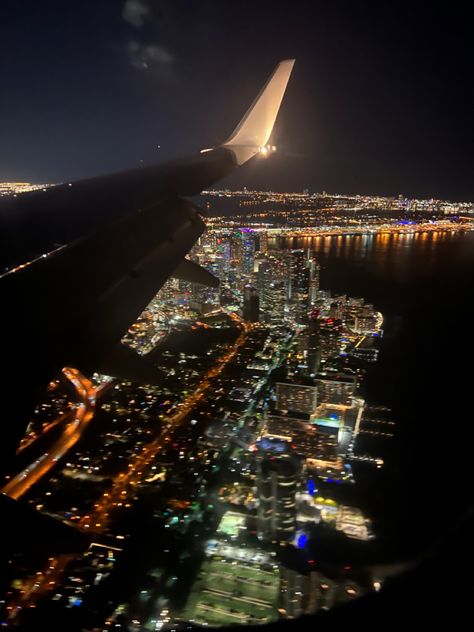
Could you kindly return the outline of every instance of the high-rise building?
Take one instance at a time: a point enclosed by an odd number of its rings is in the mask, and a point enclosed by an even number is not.
[[[280,571],[280,608],[285,617],[290,619],[298,617],[306,613],[306,605],[309,580],[308,576],[291,569],[281,566]]]
[[[343,602],[364,594],[364,590],[357,583],[345,579],[336,581],[316,571],[304,574],[281,565],[280,570],[280,610],[285,618],[296,618],[302,615],[315,613],[322,609],[327,610],[338,603]]]
[[[325,362],[328,358],[339,355],[341,346],[340,343],[340,337],[342,330],[342,321],[334,318],[328,318],[326,319],[320,319],[319,324],[320,345],[321,353],[321,361]]]
[[[297,379],[300,375],[306,378],[313,378],[319,369],[321,358],[321,347],[319,331],[319,310],[313,308],[308,316],[308,323],[306,327],[300,329],[295,339],[296,346],[294,348],[293,352],[287,359],[287,373],[288,377]]]
[[[230,256],[231,260],[239,262],[242,260],[243,249],[241,235],[240,231],[233,231],[229,238]]]
[[[242,248],[242,275],[249,276],[252,274],[254,266],[254,258],[256,247],[257,234],[251,229],[246,228],[241,230]]]
[[[257,486],[259,503],[258,510],[258,535],[260,539],[281,541],[293,539],[296,525],[296,496],[300,466],[295,457],[286,454],[281,456],[269,456],[265,455],[258,461]]]
[[[325,404],[351,406],[353,397],[357,386],[357,382],[355,376],[338,373],[334,375],[329,374],[325,375],[319,374],[315,380],[318,394],[318,404]]]
[[[260,306],[264,316],[264,321],[272,323],[280,323],[284,320],[287,301],[287,266],[283,253],[276,251],[259,260],[257,279],[257,285],[258,293],[261,299]]]
[[[337,585],[325,576],[318,572],[311,572],[307,574],[303,574],[291,569],[281,566],[280,573],[280,602],[285,618],[297,618],[304,614],[310,614],[315,613],[322,608],[327,608],[334,603]]]
[[[220,237],[216,239],[217,253],[221,258],[223,263],[222,266],[224,274],[225,275],[228,273],[230,265],[231,255],[231,251],[230,242],[228,237],[222,238]],[[219,278],[224,281],[225,276]]]
[[[267,232],[263,232],[261,233],[260,234],[260,242],[259,246],[260,252],[266,253],[268,251],[269,247],[269,239],[268,234]]]
[[[306,324],[309,305],[310,283],[310,271],[304,250],[291,250],[287,255],[287,291],[288,311],[295,323],[302,324]]]
[[[259,297],[255,288],[248,285],[244,287],[244,291],[243,318],[250,322],[258,322],[259,318]]]
[[[282,442],[296,454],[303,458],[313,457],[318,451],[318,435],[316,426],[301,418],[288,414],[269,413],[266,416],[262,433],[262,437],[274,441],[278,441]]]
[[[288,382],[278,382],[276,385],[276,409],[283,410],[310,416],[315,412],[317,405],[317,389],[315,385],[311,383],[307,384]]]
[[[311,257],[308,252],[308,259],[307,264],[309,272],[309,301],[308,307],[310,308],[316,303],[318,296],[319,292],[320,280],[320,267],[315,257]]]
[[[247,280],[253,272],[254,266],[254,258],[257,245],[257,233],[248,228],[238,230],[234,231],[229,240],[230,246],[230,259],[238,271],[240,276]]]
[[[318,318],[319,312],[314,309],[309,318],[307,338],[308,342],[306,362],[308,375],[313,376],[318,372],[321,360],[321,343],[319,329],[319,320]]]

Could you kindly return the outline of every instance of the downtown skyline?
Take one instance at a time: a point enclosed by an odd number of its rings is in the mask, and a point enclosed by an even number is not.
[[[0,127],[1,341],[3,364],[0,500],[4,529],[0,551],[0,624],[19,630],[186,632],[197,626],[272,625],[273,630],[375,621],[427,626],[468,616],[473,547],[469,406],[474,245],[474,192],[470,136],[472,92],[468,8],[457,0],[438,8],[426,2],[324,1],[114,0],[86,3],[81,0],[5,0],[0,10]]]

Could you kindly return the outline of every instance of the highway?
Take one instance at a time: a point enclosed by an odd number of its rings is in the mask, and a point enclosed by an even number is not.
[[[63,434],[50,449],[11,480],[2,488],[1,492],[15,499],[19,498],[23,495],[55,466],[58,460],[68,452],[77,442],[93,417],[95,410],[95,405],[98,395],[109,386],[109,382],[105,382],[101,387],[97,388],[75,368],[64,368],[63,373],[75,387],[77,394],[81,401],[76,404],[72,410],[54,420],[48,426],[55,425],[62,422],[66,424]],[[75,556],[69,555],[60,555],[49,559],[48,565],[43,571],[39,571],[25,582],[18,601],[7,607],[9,620],[13,620],[25,604],[33,603],[55,587],[68,563]]]
[[[254,327],[236,316],[235,320],[244,328],[234,344],[218,359],[216,363],[204,376],[193,392],[182,403],[179,411],[168,419],[159,437],[147,444],[137,456],[129,463],[127,472],[119,474],[111,486],[94,505],[94,511],[84,517],[77,523],[80,529],[86,532],[102,533],[107,529],[111,510],[124,504],[131,489],[140,483],[146,472],[147,467],[166,444],[165,438],[169,432],[183,424],[192,410],[206,395],[212,384],[212,380],[220,374],[228,363],[233,359],[241,345],[246,341],[248,332]],[[59,585],[64,570],[74,556],[68,555],[59,555],[49,559],[48,566],[25,582],[19,600],[9,607],[9,620],[13,620],[24,607],[34,607],[38,600]],[[76,389],[82,394],[83,400],[82,404],[87,407],[84,399],[97,397],[99,389],[94,393],[90,384],[74,369],[68,369],[71,373],[67,376],[71,381],[75,380]],[[93,402],[89,410],[92,418],[94,406]],[[82,423],[89,423],[84,420],[88,413],[84,412]],[[107,387],[107,382],[101,389]]]
[[[50,449],[28,466],[21,472],[6,483],[1,492],[16,500],[22,496],[55,466],[58,460],[62,458],[78,441],[94,415],[96,399],[100,391],[76,369],[63,368],[63,374],[73,383],[80,401],[70,411],[49,424],[49,426],[64,422],[65,428],[60,438],[52,445]]]
[[[17,450],[17,454],[19,454],[24,450],[34,444],[39,438],[44,436],[55,427],[65,421],[70,417],[72,412],[77,408],[77,404],[73,405],[69,402],[68,410],[64,413],[50,422],[45,426],[42,429],[39,433],[32,436],[25,436],[22,440]]]

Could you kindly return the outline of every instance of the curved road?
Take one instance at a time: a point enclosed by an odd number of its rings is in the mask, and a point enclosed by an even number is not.
[[[90,422],[94,414],[97,395],[106,385],[98,389],[76,369],[64,368],[63,373],[73,384],[81,401],[70,411],[56,421],[66,422],[66,426],[61,437],[52,445],[50,449],[28,466],[21,472],[6,483],[1,492],[16,500],[22,496],[35,484],[56,465],[57,461],[64,456],[69,449],[75,445]]]

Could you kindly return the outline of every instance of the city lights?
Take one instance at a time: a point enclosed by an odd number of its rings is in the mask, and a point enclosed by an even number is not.
[[[321,195],[244,192],[208,192],[207,199],[237,201],[240,208],[259,207],[244,215],[208,217],[208,228],[191,251],[188,258],[220,279],[219,289],[170,278],[125,335],[123,343],[152,358],[165,377],[161,386],[139,385],[96,374],[91,382],[75,368],[64,369],[64,375],[74,388],[66,394],[59,380],[50,383],[47,400],[40,404],[20,449],[26,451],[53,432],[59,436],[43,455],[7,481],[2,491],[17,499],[28,492],[38,512],[55,512],[83,532],[114,539],[126,548],[134,530],[123,518],[150,494],[158,493],[153,512],[167,558],[151,571],[158,588],[165,592],[184,578],[176,555],[193,560],[197,550],[205,551],[205,559],[194,569],[189,596],[180,608],[165,598],[147,627],[164,631],[187,620],[206,626],[261,623],[313,613],[364,593],[368,588],[359,584],[346,568],[344,580],[334,580],[320,570],[317,556],[312,554],[314,529],[328,529],[351,541],[371,542],[377,535],[370,520],[355,503],[341,501],[339,496],[358,484],[354,467],[383,468],[385,459],[365,445],[391,440],[397,430],[388,407],[374,406],[360,395],[360,385],[378,360],[385,319],[377,304],[321,287],[321,254],[352,248],[383,248],[388,239],[438,239],[441,234],[473,230],[467,207],[463,221],[447,215],[445,206],[420,211],[410,223],[399,222],[400,209],[380,214],[371,209],[372,199]],[[108,551],[97,548],[69,564],[59,556],[19,583],[10,617],[46,599],[67,598],[68,607],[82,608],[89,590],[115,568],[117,554],[109,547]],[[123,615],[137,628],[145,618],[148,590],[139,590],[139,599],[109,613],[110,625]],[[272,558],[282,547],[290,558],[298,551],[307,562],[303,574]],[[70,503],[64,490],[79,482],[94,491],[92,505],[80,491]],[[78,441],[85,429],[96,437],[92,448]],[[264,158],[277,149],[269,145],[259,149]],[[374,578],[370,589],[381,590],[380,578]],[[363,204],[365,209],[353,213],[353,204]],[[295,205],[293,210],[280,210],[278,205]],[[108,421],[102,425],[96,417],[104,415]],[[269,199],[277,208],[267,211]]]

